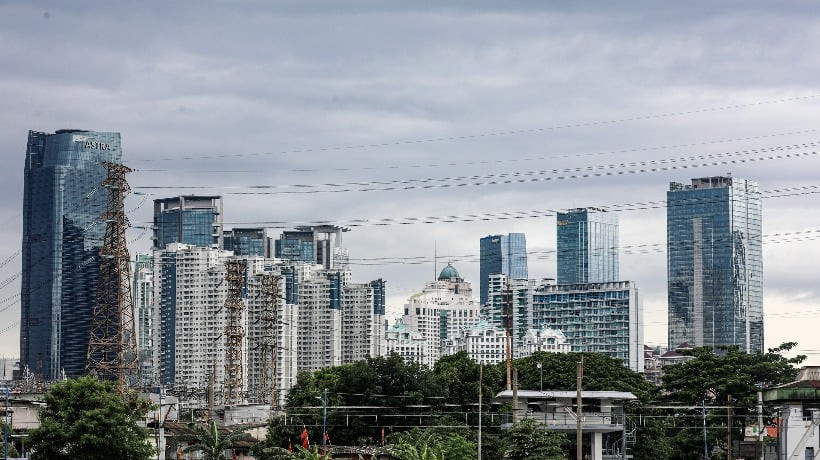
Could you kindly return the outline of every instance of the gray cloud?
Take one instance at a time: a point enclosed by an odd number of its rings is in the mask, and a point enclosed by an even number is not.
[[[232,186],[247,184],[291,184],[429,178],[579,167],[707,154],[816,141],[818,132],[680,148],[652,148],[816,129],[820,98],[683,114],[695,110],[820,94],[815,83],[820,63],[810,51],[820,38],[816,5],[794,2],[690,2],[683,4],[584,2],[363,2],[249,2],[221,4],[147,2],[115,5],[87,1],[6,3],[0,6],[0,98],[0,143],[2,150],[0,221],[4,221],[0,258],[19,249],[23,154],[27,129],[48,131],[68,127],[122,132],[126,161],[138,169],[129,179],[136,190],[148,185],[208,184],[207,193],[225,193],[225,219],[230,222],[370,219],[562,208],[664,199],[668,182],[728,172],[758,180],[764,190],[817,183],[817,157],[718,166],[583,180],[558,180],[524,184],[384,192],[301,195],[235,195]],[[432,255],[434,243],[442,255],[477,254],[479,237],[492,233],[527,232],[530,248],[555,248],[553,217],[520,220],[357,228],[345,236],[352,257]],[[802,308],[815,291],[811,262],[816,242],[767,245],[764,261],[768,312]],[[622,254],[622,275],[637,280],[647,303],[647,341],[665,342],[665,254]],[[765,200],[765,233],[820,227],[813,195]],[[431,264],[356,267],[356,279],[387,278],[393,312],[435,272]],[[663,209],[625,212],[620,215],[623,244],[664,243],[665,217]],[[447,141],[394,144],[398,142],[554,127],[635,117],[630,121]],[[790,323],[781,318],[766,330],[768,346],[788,339]],[[554,257],[531,260],[531,276],[554,276]],[[15,333],[0,335],[0,354],[17,354]],[[477,282],[477,263],[456,264],[464,277]],[[150,201],[132,213],[134,223],[150,221]],[[464,163],[560,156],[564,158],[468,165]],[[19,308],[0,318],[0,329],[15,321]],[[19,261],[0,270],[0,279],[19,269]],[[150,190],[161,197],[181,193],[178,189]],[[146,250],[149,240],[144,236],[131,250]],[[386,143],[382,147],[322,149]],[[818,350],[818,342],[800,345]]]

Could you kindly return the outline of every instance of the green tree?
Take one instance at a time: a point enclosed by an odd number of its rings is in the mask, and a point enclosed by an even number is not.
[[[272,416],[268,423],[267,432],[265,439],[253,445],[251,449],[251,454],[256,458],[260,460],[285,460],[293,457],[288,451],[287,447],[290,440],[299,438],[295,427],[290,427],[285,424],[285,417],[281,416]]]
[[[326,460],[330,458],[329,455],[324,454],[320,452],[318,446],[314,445],[311,449],[306,449],[301,446],[297,446],[293,454],[293,458],[303,460]]]
[[[183,453],[201,452],[203,460],[225,460],[230,457],[225,455],[225,451],[231,449],[237,440],[248,437],[246,433],[240,431],[236,431],[225,434],[221,434],[215,421],[207,425],[198,424],[192,426],[193,433],[189,435],[180,437],[182,440],[193,441],[193,445],[188,446],[183,449]]]
[[[727,427],[726,410],[710,411],[708,405],[726,406],[730,396],[734,414],[733,431],[735,439],[740,439],[746,422],[756,423],[756,417],[749,417],[756,413],[756,393],[761,386],[771,386],[792,382],[797,374],[799,364],[805,360],[805,356],[799,355],[793,358],[787,358],[782,355],[796,346],[795,342],[788,342],[762,353],[749,354],[741,351],[734,345],[716,353],[709,347],[696,348],[691,351],[692,359],[680,364],[664,368],[663,387],[669,395],[665,398],[669,403],[693,406],[706,406],[706,425],[712,427]],[[702,431],[697,429],[673,429],[669,432],[674,449],[671,458],[676,459],[692,458],[684,452],[702,452]],[[680,410],[674,417],[680,426],[699,426],[703,420],[703,409]],[[711,429],[707,431],[709,450],[726,450],[727,431]]]
[[[376,444],[382,427],[389,433],[394,430],[393,425],[405,426],[419,419],[410,415],[437,413],[445,403],[444,389],[429,368],[417,363],[404,361],[397,353],[386,357],[369,358],[355,363],[323,369],[312,373],[303,372],[298,375],[296,384],[288,394],[289,423],[296,426],[315,426],[323,424],[321,395],[324,390],[328,389],[328,407],[327,418],[330,440],[353,444]],[[348,411],[333,409],[338,406],[374,407],[370,410],[362,408],[356,416],[349,416]],[[322,440],[321,429],[309,429],[311,439]],[[287,444],[287,438],[272,439],[273,445]]]
[[[426,429],[414,428],[410,431],[395,433],[389,437],[390,444],[386,450],[390,451],[397,460],[469,460],[477,457],[476,447],[474,443],[457,432],[445,433],[436,429]]]
[[[562,433],[544,430],[540,424],[530,419],[526,419],[511,428],[503,435],[502,444],[502,454],[504,459],[526,460],[560,460],[565,458],[564,446],[569,443],[567,437]]]
[[[150,402],[132,393],[119,394],[113,383],[100,381],[90,377],[82,377],[75,380],[70,380],[53,385],[44,395],[45,407],[40,414],[40,426],[29,433],[26,443],[31,452],[31,459],[75,459],[100,460],[114,458],[132,460],[150,459],[156,451],[147,443],[149,432],[138,424],[150,408]]]

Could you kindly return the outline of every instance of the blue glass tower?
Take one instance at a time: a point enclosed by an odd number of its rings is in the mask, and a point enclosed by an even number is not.
[[[528,279],[528,271],[525,233],[511,233],[507,235],[490,235],[480,239],[480,301],[483,306],[488,302],[489,276],[493,274],[504,274],[514,279]]]
[[[101,185],[106,176],[102,162],[121,163],[120,133],[76,130],[60,130],[52,134],[29,131],[24,174],[20,354],[21,364],[46,379],[57,379],[63,369],[70,378],[84,373],[93,306],[99,268],[99,251],[104,237],[105,225],[100,218],[107,206],[107,196]]]
[[[264,228],[236,228],[224,232],[224,249],[233,251],[235,256],[254,256],[269,257],[270,253],[269,249],[270,243]]]
[[[579,208],[557,214],[557,284],[569,284],[616,281],[619,277],[618,244],[618,224],[617,215],[598,208]]]
[[[668,331],[670,348],[685,342],[695,346],[710,346],[717,347],[735,345],[748,352],[763,352],[762,241],[762,207],[758,184],[752,181],[726,176],[692,179],[691,186],[671,182],[667,197],[668,307]]]
[[[164,249],[169,243],[181,243],[201,247],[222,248],[223,244],[222,211],[222,198],[218,196],[181,196],[170,198],[154,200],[154,249]]]

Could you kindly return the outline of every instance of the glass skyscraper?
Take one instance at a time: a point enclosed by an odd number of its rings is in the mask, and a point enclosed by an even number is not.
[[[726,176],[692,179],[690,186],[672,182],[667,196],[668,308],[668,331],[670,348],[685,342],[693,346],[721,346],[736,345],[746,352],[763,352],[762,250],[762,207],[758,184],[752,181]]]
[[[319,225],[317,226],[300,226],[292,230],[282,232],[280,239],[274,241],[274,256],[277,258],[314,264],[319,264],[328,269],[346,268],[348,264],[347,252],[342,245],[342,232],[349,232],[348,228],[332,225]]]
[[[215,248],[221,249],[223,245],[222,200],[221,196],[181,196],[169,198],[154,200],[154,249],[164,249],[169,243],[181,243],[193,246]]]
[[[528,271],[525,233],[511,233],[507,235],[490,235],[480,239],[480,305],[487,305],[490,275],[497,274],[503,274],[515,279],[528,279]]]
[[[569,284],[618,281],[619,276],[618,239],[618,220],[617,215],[598,208],[579,208],[557,214],[557,284]]]
[[[225,250],[233,251],[234,255],[239,256],[251,256],[270,257],[270,238],[268,237],[264,228],[233,228],[235,229],[225,231],[223,237]]]
[[[29,131],[24,176],[20,343],[21,365],[45,379],[57,379],[63,369],[68,377],[76,377],[84,373],[99,266],[99,251],[105,234],[105,224],[100,218],[107,205],[107,194],[101,184],[107,175],[102,162],[121,163],[120,133],[76,130],[59,130],[53,134]]]

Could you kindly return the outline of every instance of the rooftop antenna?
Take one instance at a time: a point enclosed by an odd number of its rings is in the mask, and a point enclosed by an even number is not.
[[[434,276],[433,281],[436,281],[438,272],[437,269],[437,242],[438,241],[434,240]]]

